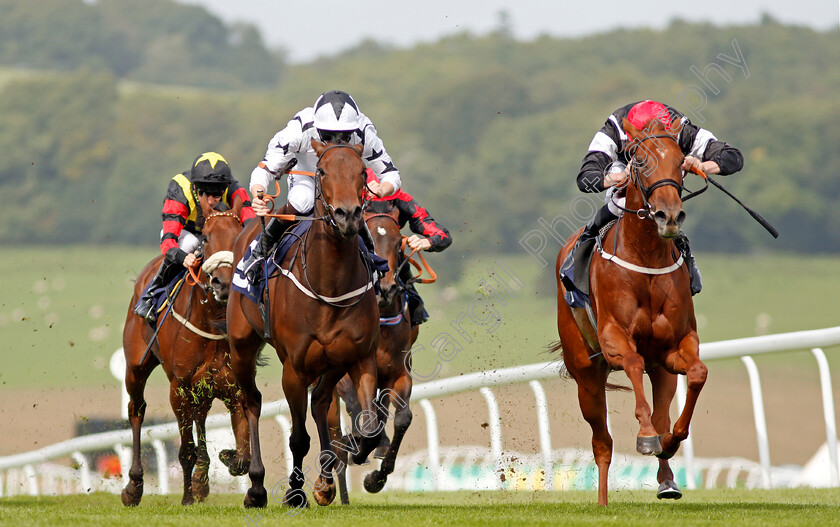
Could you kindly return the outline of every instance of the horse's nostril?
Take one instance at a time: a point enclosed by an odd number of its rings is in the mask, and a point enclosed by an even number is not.
[[[654,215],[654,219],[659,223],[663,223],[667,221],[667,215],[662,211],[657,211]]]
[[[354,221],[358,221],[361,220],[362,216],[362,210],[361,206],[356,206],[353,211],[353,213],[352,217]]]
[[[678,213],[677,218],[677,225],[681,226],[683,223],[686,217],[686,213],[682,210]]]
[[[343,208],[338,208],[334,209],[334,215],[337,219],[346,217],[347,213],[346,212]]]

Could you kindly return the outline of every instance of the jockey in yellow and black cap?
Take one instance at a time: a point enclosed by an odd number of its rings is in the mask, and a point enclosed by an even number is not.
[[[233,177],[230,167],[223,156],[215,152],[205,152],[194,160],[190,169],[176,175],[170,180],[163,203],[160,249],[165,258],[151,284],[144,293],[135,309],[136,314],[152,322],[156,319],[152,296],[153,291],[165,285],[167,278],[172,279],[171,272],[182,267],[191,267],[196,262],[194,252],[200,245],[201,230],[204,221],[199,203],[200,197],[205,196],[210,206],[214,208],[224,205],[232,208],[235,197],[241,199],[243,203],[240,216],[242,222],[254,217],[246,191]]]

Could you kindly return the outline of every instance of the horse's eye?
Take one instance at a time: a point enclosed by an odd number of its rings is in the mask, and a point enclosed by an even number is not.
[[[323,169],[319,167],[319,168],[316,169],[316,172],[317,176],[321,177],[325,176],[325,173]]]

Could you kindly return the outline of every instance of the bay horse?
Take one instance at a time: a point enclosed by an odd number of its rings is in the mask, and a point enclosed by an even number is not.
[[[240,394],[229,364],[230,352],[224,333],[225,306],[232,278],[232,250],[237,236],[241,231],[239,215],[243,203],[237,199],[232,210],[218,211],[211,208],[203,195],[199,200],[205,223],[202,230],[204,264],[198,274],[207,276],[208,283],[183,284],[167,316],[159,318],[160,329],[148,353],[144,354],[155,330],[144,320],[135,314],[133,308],[164,257],[158,256],[146,265],[136,281],[123,332],[123,345],[126,362],[125,384],[129,395],[128,413],[133,435],[133,454],[128,483],[121,494],[123,505],[139,505],[143,492],[143,468],[141,464],[141,430],[146,408],[144,390],[148,377],[158,365],[162,365],[170,383],[170,403],[178,423],[181,442],[178,457],[183,471],[184,485],[182,505],[188,505],[204,499],[209,493],[208,472],[210,461],[206,446],[205,420],[215,397],[223,402],[231,414],[231,421],[237,448],[220,452],[220,459],[234,476],[243,475],[249,463],[248,428],[239,400]],[[197,429],[197,446],[193,438],[193,421]],[[168,467],[159,467],[161,474],[165,474]]]
[[[683,177],[681,167],[684,156],[676,140],[659,120],[651,120],[641,132],[625,119],[622,126],[630,138],[631,172],[626,189],[626,212],[604,238],[602,248],[593,255],[590,265],[590,294],[596,328],[592,325],[583,308],[571,309],[564,300],[565,288],[559,276],[560,267],[578,237],[568,240],[558,255],[556,266],[559,345],[555,343],[553,350],[560,350],[568,372],[577,382],[580,410],[592,429],[592,447],[598,471],[598,504],[606,507],[608,471],[612,455],[612,439],[608,431],[605,389],[616,387],[606,381],[611,370],[624,370],[631,384],[635,399],[635,415],[640,424],[636,448],[639,453],[659,457],[657,479],[660,484],[658,497],[677,499],[681,496],[668,462],[688,435],[690,422],[698,397],[707,377],[707,368],[699,358],[699,343],[688,274],[671,239],[678,235],[685,216],[682,206]],[[671,432],[669,410],[677,385],[676,373],[686,375],[688,390],[685,406]],[[645,397],[643,373],[648,374],[652,386],[653,414]],[[679,123],[674,121],[669,129],[678,129]]]
[[[410,357],[408,353],[419,335],[419,326],[412,327],[405,286],[399,279],[396,272],[400,266],[408,263],[402,254],[406,238],[401,234],[397,210],[393,206],[388,212],[365,212],[365,221],[373,237],[376,253],[388,261],[389,269],[380,282],[380,292],[377,296],[380,314],[379,324],[380,338],[376,354],[378,396],[375,403],[382,423],[387,419],[389,405],[393,404],[395,410],[393,416],[394,433],[391,442],[384,433],[374,456],[383,459],[380,468],[366,475],[364,479],[364,488],[372,494],[381,491],[394,469],[396,459],[403,438],[412,421],[412,413],[408,405],[413,384],[410,372]],[[337,385],[337,394],[345,403],[353,425],[361,409],[349,377],[345,376]],[[347,452],[337,448],[337,454],[342,462],[338,474],[341,503],[348,504],[346,477]],[[337,398],[330,410],[330,430],[334,441],[341,441],[339,410]],[[390,203],[375,201],[374,205]]]
[[[311,144],[317,155],[316,192],[313,224],[293,246],[280,264],[288,276],[269,277],[265,293],[270,302],[269,337],[264,341],[265,330],[260,308],[237,291],[233,290],[228,307],[228,328],[232,349],[232,366],[244,393],[244,406],[251,434],[250,486],[244,499],[245,507],[266,507],[267,495],[264,485],[265,470],[261,457],[258,421],[261,409],[261,395],[255,382],[257,355],[266,342],[274,348],[283,365],[282,386],[292,417],[292,430],[289,441],[294,467],[283,503],[298,509],[309,505],[302,488],[306,481],[302,464],[311,444],[306,429],[308,387],[317,382],[312,393],[312,414],[318,429],[320,474],[314,486],[314,498],[319,505],[330,505],[336,493],[332,472],[338,459],[331,447],[327,416],[336,383],[346,374],[350,376],[362,409],[359,418],[360,441],[354,442],[353,458],[361,463],[378,444],[382,430],[374,405],[377,375],[375,353],[379,340],[378,311],[373,286],[372,271],[361,258],[358,237],[362,224],[366,178],[361,145],[327,144],[312,140]],[[258,232],[259,224],[245,228],[237,240],[234,258],[239,261]]]

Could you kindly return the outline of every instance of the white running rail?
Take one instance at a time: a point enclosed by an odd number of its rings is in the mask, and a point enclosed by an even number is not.
[[[427,465],[432,468],[430,481],[433,489],[445,488],[444,460],[439,457],[451,451],[438,445],[438,428],[431,400],[462,392],[479,390],[487,402],[491,437],[489,454],[495,467],[504,467],[500,419],[497,405],[491,387],[528,382],[536,399],[538,436],[540,441],[540,458],[547,476],[543,488],[553,488],[551,466],[563,452],[552,450],[547,405],[541,380],[557,378],[564,370],[562,362],[556,361],[473,373],[419,384],[414,387],[412,397],[425,412],[428,447],[425,453]],[[757,369],[750,356],[760,354],[810,350],[815,357],[819,371],[832,486],[839,487],[837,440],[833,390],[827,362],[822,348],[840,345],[840,326],[823,329],[746,338],[701,344],[700,355],[704,361],[741,357],[746,366],[751,386],[759,455],[760,474],[757,478],[753,469],[750,474],[757,487],[768,488],[786,483],[773,481],[760,381]],[[0,496],[4,495],[4,480],[9,484],[11,478],[24,478],[28,483],[22,488],[31,495],[41,493],[36,468],[55,459],[73,457],[79,480],[87,484],[76,486],[81,493],[112,486],[92,483],[94,479],[84,456],[86,452],[113,449],[119,453],[125,467],[131,441],[131,430],[121,430],[78,437],[36,450],[0,458]],[[685,465],[688,488],[695,488],[695,473],[702,469],[707,469],[706,485],[710,485],[708,472],[710,465],[713,473],[712,484],[722,469],[718,464],[709,465],[709,460],[694,460],[692,442],[690,437],[683,445],[682,461]],[[143,428],[144,444],[154,443],[160,466],[167,466],[162,442],[179,436],[175,422]],[[261,418],[274,418],[288,434],[288,405],[284,399],[263,405]],[[207,429],[228,428],[230,423],[228,414],[216,414],[207,418]],[[684,404],[685,380],[680,375],[680,388],[677,393],[680,410]],[[168,489],[168,479],[163,477],[158,490]],[[127,481],[127,470],[123,470],[123,480]],[[287,445],[286,458],[291,458]],[[502,487],[497,482],[494,488]]]

